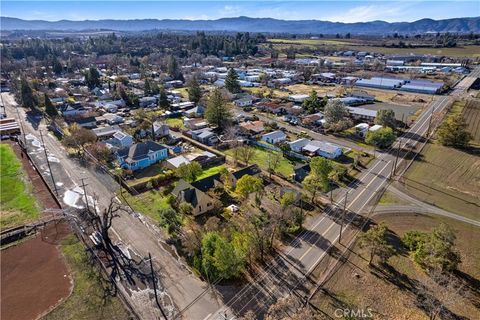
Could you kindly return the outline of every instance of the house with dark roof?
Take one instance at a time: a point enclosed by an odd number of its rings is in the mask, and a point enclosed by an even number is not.
[[[118,161],[121,167],[134,171],[148,167],[153,164],[165,159],[168,157],[168,149],[164,146],[155,142],[151,141],[144,141],[146,142],[138,143],[134,144],[129,147],[120,149],[116,152]]]
[[[306,163],[307,164],[297,164],[294,168],[294,180],[301,183],[310,172],[311,171],[310,164]]]
[[[208,190],[216,186],[221,184],[220,179],[220,174],[215,174],[215,175],[196,181],[191,184],[182,179],[178,181],[172,193],[177,199],[178,203],[184,202],[189,203],[193,208],[193,215],[196,216],[207,212],[214,209],[214,199],[207,194]]]
[[[256,163],[241,169],[234,172],[230,172],[228,175],[228,179],[229,185],[233,188],[237,187],[236,186],[237,181],[242,177],[248,174],[248,175],[253,176],[259,175],[261,172],[261,170]]]

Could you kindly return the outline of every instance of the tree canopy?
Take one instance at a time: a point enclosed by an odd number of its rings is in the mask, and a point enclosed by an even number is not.
[[[437,132],[438,139],[442,145],[447,146],[451,146],[457,148],[466,148],[468,145],[472,137],[470,133],[467,130],[467,125],[463,117],[460,113],[459,115],[451,116],[446,119],[439,128]]]
[[[368,131],[365,139],[365,143],[373,145],[379,148],[387,148],[391,146],[395,140],[396,138],[395,134],[391,128],[389,127],[385,127],[387,128],[381,128],[375,131]]]
[[[188,84],[188,94],[189,100],[195,103],[195,104],[199,104],[198,103],[202,97],[202,90],[196,76],[193,76],[190,80]]]
[[[241,91],[241,89],[240,85],[238,81],[238,75],[236,71],[232,68],[230,68],[225,78],[225,87],[229,92],[233,93],[237,93]]]
[[[232,116],[230,110],[223,97],[222,91],[218,88],[213,91],[208,100],[207,107],[205,111],[205,117],[209,123],[221,129],[223,129],[227,127],[231,121]]]
[[[237,181],[236,185],[236,189],[235,191],[244,198],[247,198],[251,193],[256,192],[262,190],[263,184],[261,178],[252,176],[247,174],[246,174]]]
[[[377,115],[375,121],[375,123],[381,125],[385,127],[389,127],[395,130],[397,121],[396,122],[395,112],[391,109],[382,109],[377,111]]]
[[[196,180],[196,179],[203,171],[201,166],[198,162],[194,161],[191,162],[187,164],[181,164],[176,170],[176,175],[181,178],[188,182],[192,182]]]
[[[365,233],[361,234],[360,239],[360,248],[366,248],[369,252],[370,257],[369,260],[369,265],[371,265],[373,261],[374,257],[378,256],[382,262],[386,262],[387,259],[395,253],[393,246],[389,245],[387,241],[387,228],[384,222],[381,223],[372,227]]]

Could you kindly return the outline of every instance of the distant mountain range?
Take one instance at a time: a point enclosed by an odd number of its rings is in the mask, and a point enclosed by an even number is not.
[[[251,18],[242,16],[234,18],[224,18],[216,20],[174,20],[166,19],[162,20],[152,19],[118,20],[89,20],[79,21],[63,20],[57,21],[29,20],[7,17],[0,17],[1,30],[42,30],[61,31],[106,30],[126,31],[165,30],[194,31],[198,30],[209,31],[256,32],[272,33],[323,34],[349,33],[354,34],[376,35],[397,33],[402,34],[408,34],[432,32],[450,32],[461,33],[480,32],[480,17],[447,19],[443,20],[422,19],[414,22],[400,22],[390,23],[383,21],[376,21],[357,23],[346,23],[312,20],[281,20],[269,18]]]

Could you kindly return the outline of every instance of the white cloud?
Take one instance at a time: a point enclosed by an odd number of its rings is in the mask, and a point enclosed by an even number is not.
[[[226,5],[221,9],[219,10],[218,14],[222,17],[228,17],[237,16],[241,15],[241,14],[243,10],[240,6],[236,5]]]
[[[348,23],[355,22],[364,22],[368,21],[381,20],[389,22],[396,21],[401,21],[403,16],[408,16],[404,13],[411,4],[404,3],[399,5],[397,4],[392,6],[391,4],[377,4],[365,6],[359,6],[349,9],[347,12],[324,17],[322,20],[326,20],[336,22],[344,22]]]

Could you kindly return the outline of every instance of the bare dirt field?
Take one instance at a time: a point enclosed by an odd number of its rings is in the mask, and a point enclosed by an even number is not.
[[[34,238],[8,248],[2,251],[0,264],[1,274],[1,319],[29,320],[35,319],[49,311],[69,296],[72,286],[67,267],[57,247],[60,239],[70,232],[68,227],[62,224],[52,224],[46,228]]]

